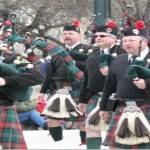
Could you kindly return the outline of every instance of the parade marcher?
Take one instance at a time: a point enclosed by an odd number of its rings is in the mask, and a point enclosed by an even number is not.
[[[108,66],[100,67],[101,61],[99,57],[101,55],[106,52],[107,53],[113,54],[114,53],[121,54],[122,51],[117,49],[115,44],[117,39],[116,37],[118,32],[117,26],[115,22],[109,22],[108,24],[99,26],[95,34],[95,45],[96,43],[97,47],[93,48],[93,51],[89,56],[86,62],[85,75],[84,81],[81,90],[80,98],[79,103],[80,101],[79,107],[81,111],[85,111],[86,109],[86,117],[88,117],[88,115],[96,106],[98,101],[102,94],[103,89],[105,80],[105,76],[107,75],[108,70]],[[99,149],[101,144],[101,138],[100,129],[92,129],[88,126],[86,126],[86,141],[87,149]],[[108,25],[113,24],[115,25],[112,27]],[[100,71],[102,68],[102,72]],[[89,93],[91,94],[87,94],[87,92]]]
[[[45,83],[43,85],[41,89],[41,93],[45,93],[49,88],[49,85],[54,84],[55,88],[55,91],[62,88],[67,87],[71,88],[70,94],[75,102],[78,103],[80,91],[81,81],[74,80],[68,73],[66,66],[64,66],[64,62],[61,60],[59,55],[54,55],[56,56],[52,56],[52,60],[49,63],[49,71],[47,71]],[[77,52],[86,54],[91,47],[91,46],[84,44],[83,44],[80,42],[81,38],[79,26],[78,27],[79,23],[78,21],[76,22],[74,22],[74,24],[66,24],[63,30],[63,39],[66,44],[66,48],[69,53],[73,58],[75,60],[77,60],[75,64],[82,72],[84,70],[85,62],[85,57],[84,59],[78,58],[73,53],[71,54],[72,51],[77,51]],[[55,142],[56,141],[62,140],[62,130],[60,126],[60,122],[57,118],[57,121],[54,117],[54,119],[50,118],[52,119],[47,119],[49,120],[50,132]],[[85,132],[84,125],[83,120],[84,122],[84,116],[80,116],[77,118],[73,118],[70,120],[69,118],[69,121],[76,122],[78,122],[80,129],[81,144],[85,144]],[[45,94],[40,94],[39,97],[43,96]]]
[[[1,112],[0,134],[0,144],[3,149],[27,149],[27,147],[23,136],[22,129],[22,128],[18,119],[16,111],[16,108],[12,99],[10,99],[9,93],[7,94],[3,94],[1,91],[0,93],[0,104]],[[15,87],[15,91],[17,89],[26,88],[42,83],[44,79],[43,75],[35,68],[36,69],[31,69],[23,73],[18,74],[9,76],[3,77],[0,78],[0,88],[12,88],[12,91]]]
[[[84,72],[85,64],[85,60],[86,62],[87,57],[90,53],[92,46],[85,43],[82,43],[81,41],[80,26],[80,22],[77,20],[76,20],[72,23],[74,24],[66,24],[64,27],[62,35],[65,45],[65,46],[70,53],[71,57],[75,60],[75,65],[83,72]],[[83,144],[85,144],[85,139],[86,135],[85,130],[83,123],[83,119],[80,123],[79,121],[81,142],[81,146]],[[77,55],[73,52],[77,52],[81,53],[78,55]],[[84,56],[82,57],[80,54],[82,54],[86,56],[84,58]]]
[[[77,20],[75,21],[74,21],[73,25],[68,24],[67,23],[64,27],[62,35],[65,45],[65,46],[70,53],[71,57],[75,60],[75,64],[83,73],[85,66],[85,61],[87,57],[86,56],[83,60],[78,54],[78,56],[74,55],[74,51],[80,52],[82,54],[87,54],[87,55],[89,54],[91,49],[93,46],[86,44],[81,42],[80,26],[80,22]]]
[[[107,106],[109,97],[113,91],[116,91],[116,95],[118,100],[118,104],[115,111],[110,123],[106,138],[105,139],[103,144],[111,147],[111,148],[134,149],[150,149],[150,142],[149,137],[150,127],[148,121],[150,121],[150,116],[149,109],[150,111],[149,94],[148,95],[149,87],[149,78],[145,79],[143,75],[138,78],[139,79],[134,80],[128,76],[134,73],[129,74],[128,70],[130,66],[135,66],[135,62],[139,61],[143,61],[143,64],[147,64],[146,61],[150,58],[150,54],[148,44],[148,37],[145,26],[143,21],[137,21],[134,27],[126,28],[123,33],[122,44],[124,49],[127,53],[118,57],[112,62],[105,84],[102,98],[100,104],[100,112],[99,114],[102,120],[107,120],[108,114]],[[136,56],[136,59],[132,57],[132,56]]]

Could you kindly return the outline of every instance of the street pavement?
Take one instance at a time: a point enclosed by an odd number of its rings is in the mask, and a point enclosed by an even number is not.
[[[79,146],[80,142],[79,131],[78,129],[73,129],[71,130],[63,130],[63,140],[56,142],[54,142],[51,136],[50,134],[49,136],[49,131],[47,130],[24,130],[23,132],[28,149],[60,149],[86,149],[86,147],[85,145]],[[103,131],[102,133],[102,137],[104,140],[105,136],[105,134]],[[108,147],[102,146],[101,149],[109,149]]]

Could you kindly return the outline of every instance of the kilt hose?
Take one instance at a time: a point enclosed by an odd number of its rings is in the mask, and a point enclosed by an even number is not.
[[[16,107],[15,106],[11,106],[5,107],[0,106],[0,145],[1,145],[3,149],[19,149],[24,150],[22,149],[27,149],[27,147],[23,136],[22,129],[22,128],[19,121],[17,117]]]
[[[75,80],[73,81],[68,82],[60,81],[55,81],[56,90],[55,90],[53,94],[55,94],[55,93],[58,89],[62,89],[62,88],[70,86],[72,89],[73,90],[69,91],[70,94],[72,98],[77,105],[79,104],[80,88],[82,83],[80,82],[82,81]],[[70,118],[61,118],[59,119],[64,119],[66,121],[76,122],[80,122],[84,121],[85,116],[84,115],[80,116],[82,115],[78,115],[78,117],[71,116]],[[58,118],[54,118],[49,116],[46,117],[56,119],[58,120]]]
[[[107,135],[103,143],[103,145],[113,147],[124,149],[150,149],[150,143],[144,143],[136,145],[126,145],[120,144],[115,142],[115,133],[117,126],[117,124],[122,114],[125,107],[126,106],[119,105],[116,109],[116,111],[115,111],[113,116],[112,117],[109,127],[108,132],[107,130]],[[137,106],[140,107],[141,109],[148,121],[150,124],[150,105],[139,105],[141,106]]]

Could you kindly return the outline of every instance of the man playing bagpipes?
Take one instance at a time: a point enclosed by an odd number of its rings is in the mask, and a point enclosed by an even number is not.
[[[105,140],[103,144],[112,147],[110,148],[135,149],[150,149],[150,126],[148,122],[150,121],[150,100],[148,92],[149,90],[149,69],[146,68],[145,65],[148,66],[147,61],[150,57],[150,53],[148,45],[148,37],[145,26],[143,21],[137,21],[134,27],[124,29],[124,35],[122,39],[122,43],[123,47],[127,53],[116,58],[111,65],[105,84],[102,98],[100,104],[100,115],[101,119],[106,120],[108,119],[108,114],[107,110],[108,102],[109,97],[113,91],[116,91],[118,101],[118,105],[113,116],[109,126],[108,132]],[[134,56],[139,57],[136,60]]]
[[[0,63],[1,76],[0,79],[0,111],[1,109],[0,118],[0,144],[3,149],[27,149],[27,148],[23,135],[21,126],[17,117],[16,110],[14,103],[15,100],[28,100],[27,97],[29,98],[31,93],[27,93],[30,94],[25,98],[23,94],[21,97],[21,91],[22,89],[27,90],[29,87],[40,84],[43,82],[44,78],[40,71],[36,68],[26,70],[28,71],[19,72],[15,67],[10,64],[2,63]],[[16,92],[14,93],[16,94],[11,97],[9,91],[13,93]],[[7,60],[9,60],[9,56],[12,58],[11,55],[8,55]],[[4,59],[6,55],[5,53],[4,57]],[[7,94],[6,90],[7,91],[9,92]],[[18,95],[17,93],[18,90]]]
[[[115,46],[117,38],[116,37],[118,32],[117,25],[115,22],[108,22],[108,24],[99,26],[95,34],[95,45],[96,43],[97,47],[93,48],[93,51],[89,56],[86,62],[85,75],[84,81],[82,85],[80,97],[80,101],[79,107],[81,111],[85,113],[86,111],[86,141],[87,149],[99,149],[101,145],[101,136],[100,131],[106,131],[108,125],[105,123],[102,124],[102,127],[99,123],[99,115],[95,114],[94,116],[95,111],[95,107],[98,112],[99,108],[96,107],[97,103],[100,99],[102,94],[103,89],[105,80],[105,76],[107,75],[109,65],[110,65],[113,58],[112,54],[116,53],[117,55],[121,54],[121,50],[116,48],[116,44]],[[96,123],[93,123],[92,119],[93,119],[96,118]],[[111,55],[109,56],[107,58],[107,55]],[[103,60],[103,56],[105,57]],[[89,94],[86,93],[88,92]]]
[[[23,136],[22,129],[17,116],[16,112],[16,108],[14,104],[14,101],[19,100],[26,100],[30,99],[31,91],[30,87],[36,85],[40,84],[43,82],[44,78],[42,74],[37,68],[29,69],[17,70],[23,68],[18,67],[18,64],[13,64],[14,60],[17,58],[18,54],[9,50],[8,41],[8,37],[12,35],[12,33],[15,35],[14,31],[13,33],[11,27],[14,25],[13,20],[15,16],[16,15],[10,15],[11,20],[9,18],[7,22],[6,20],[2,26],[1,26],[3,31],[1,35],[3,43],[5,43],[0,46],[0,61],[1,59],[0,68],[1,72],[0,83],[0,103],[1,115],[0,130],[0,146],[4,149],[27,149],[27,147]],[[23,94],[25,91],[26,95]]]
[[[43,112],[48,118],[48,124],[50,133],[54,141],[58,141],[62,140],[62,129],[60,125],[60,119],[64,119],[68,121],[79,122],[80,125],[82,121],[82,128],[84,127],[83,124],[84,118],[82,113],[78,110],[77,105],[79,99],[80,89],[81,84],[83,77],[83,72],[80,71],[75,65],[74,60],[70,56],[71,51],[67,49],[68,50],[64,49],[63,52],[68,54],[67,56],[63,57],[58,53],[54,53],[50,56],[52,56],[52,60],[49,62],[46,74],[46,78],[44,83],[42,86],[39,96],[38,100],[42,99],[47,90],[51,90],[54,89],[53,94],[48,101],[47,106],[46,106],[44,111]],[[65,42],[69,47],[69,49],[72,48],[76,51],[79,51],[79,47],[85,54],[83,44],[80,44],[79,26],[74,24],[67,24],[64,28],[63,33],[63,37]],[[74,56],[76,56],[82,52],[76,52],[78,53],[73,53]],[[81,63],[80,67],[83,68],[84,63]],[[81,142],[85,138],[81,135],[82,137]],[[81,132],[85,132],[81,128]],[[66,60],[67,64],[65,62]]]
[[[65,46],[71,56],[75,62],[75,65],[83,72],[84,72],[85,66],[85,62],[87,58],[90,54],[93,46],[87,44],[82,42],[81,40],[80,27],[80,22],[77,20],[76,20],[70,25],[71,24],[66,24],[64,27],[62,34],[63,39],[65,44]],[[85,129],[83,121],[84,119],[84,114],[81,118],[80,116],[80,121],[78,118],[78,124],[80,129],[80,133],[81,143],[80,145],[84,145],[85,143],[85,137],[86,137],[85,133]],[[66,122],[66,126],[67,124],[69,122]],[[76,96],[79,97],[79,96],[80,95]],[[80,88],[79,86],[79,88],[78,91]],[[79,92],[78,93],[79,95]]]

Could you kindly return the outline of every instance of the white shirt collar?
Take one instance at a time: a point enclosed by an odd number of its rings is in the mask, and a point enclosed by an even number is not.
[[[103,49],[99,49],[104,51],[104,53],[108,53],[108,49],[111,49],[114,45],[112,45],[108,48],[108,47]]]
[[[141,56],[140,56],[142,60],[144,59],[149,52],[149,48],[147,47],[145,50],[141,51]],[[130,54],[128,54],[128,62],[129,60],[132,55]]]
[[[79,42],[77,42],[77,43],[70,47],[71,46],[66,45],[66,49],[67,48],[70,50],[77,46],[77,45],[81,43]]]

